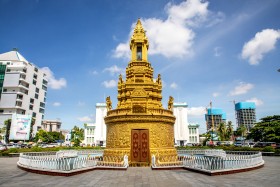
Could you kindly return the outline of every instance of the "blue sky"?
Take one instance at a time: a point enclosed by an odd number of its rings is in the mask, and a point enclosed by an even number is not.
[[[255,101],[257,106],[256,113],[258,119],[266,116],[280,114],[280,75],[277,71],[280,67],[280,10],[280,1],[274,0],[228,0],[203,1],[193,0],[183,1],[175,0],[171,1],[165,0],[120,1],[108,0],[58,0],[0,0],[0,53],[7,52],[16,47],[25,58],[44,70],[48,74],[49,84],[45,114],[45,119],[61,119],[63,128],[70,129],[75,125],[83,127],[83,123],[95,121],[95,103],[104,101],[104,97],[110,95],[115,108],[117,92],[116,83],[119,74],[123,72],[129,60],[127,44],[136,21],[140,17],[150,42],[149,60],[154,68],[154,77],[160,72],[164,84],[163,93],[163,105],[166,106],[169,95],[173,96],[176,102],[187,102],[189,107],[189,123],[200,123],[200,132],[205,132],[204,112],[210,101],[214,102],[212,107],[221,108],[227,113],[227,119],[235,122],[233,101]]]

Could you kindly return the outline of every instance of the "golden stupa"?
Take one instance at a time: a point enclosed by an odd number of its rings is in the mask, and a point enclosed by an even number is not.
[[[121,75],[119,76],[118,87],[118,103],[116,109],[112,109],[112,103],[109,96],[106,100],[108,110],[107,115],[104,119],[107,126],[107,131],[106,148],[104,151],[104,156],[119,156],[128,155],[130,165],[143,166],[151,164],[151,155],[162,156],[176,156],[177,152],[174,146],[174,128],[175,118],[172,111],[173,105],[173,98],[169,97],[168,109],[164,109],[161,102],[162,98],[162,83],[160,73],[156,80],[153,79],[153,69],[148,59],[148,54],[149,42],[139,18],[130,41],[131,59],[126,69],[126,79],[124,80]]]

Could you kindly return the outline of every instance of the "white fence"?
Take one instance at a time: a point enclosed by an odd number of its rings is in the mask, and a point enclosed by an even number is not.
[[[227,155],[224,151],[218,150],[210,150],[212,151],[206,150],[185,150],[183,151],[178,151],[178,155],[177,160],[175,158],[171,159],[160,157],[157,158],[154,154],[152,157],[152,167],[155,168],[178,167],[182,167],[195,169],[202,170],[206,172],[225,171],[232,170],[249,168],[256,167],[265,163],[262,158],[262,154],[259,152],[229,152]],[[213,152],[217,151],[217,153]]]
[[[181,156],[187,156],[198,155],[213,156],[226,157],[226,152],[224,150],[220,149],[194,149],[192,150],[177,150],[178,155]]]
[[[36,170],[52,171],[59,172],[69,172],[76,171],[81,169],[104,168],[128,168],[128,156],[124,154],[124,157],[107,157],[105,158],[99,155],[95,155],[88,151],[87,153],[83,152],[73,151],[58,151],[60,152],[50,154],[49,152],[33,153],[20,153],[18,164],[19,166]]]

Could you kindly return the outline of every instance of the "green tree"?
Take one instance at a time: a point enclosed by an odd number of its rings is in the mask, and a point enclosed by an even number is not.
[[[64,135],[60,132],[48,132],[49,136],[53,136],[52,137],[54,141],[59,140],[64,140],[65,139]]]
[[[274,142],[280,143],[280,115],[276,115],[272,116],[268,116],[260,119],[261,121],[257,123],[256,124],[251,130],[249,136],[248,134],[248,138],[253,139],[254,139],[254,141]]]
[[[50,143],[55,141],[54,140],[53,136],[52,136],[47,132],[44,130],[40,129],[36,134],[34,140],[35,138],[36,143],[37,142],[40,140],[42,142]]]
[[[228,121],[226,131],[226,140],[231,140],[231,138],[233,134],[234,130],[233,132],[233,126],[231,121]]]
[[[74,126],[74,127],[71,131],[71,141],[74,141],[74,146],[79,146],[80,143],[83,139],[84,141],[84,129],[82,128],[77,127],[79,126]]]
[[[226,139],[226,135],[227,131],[226,132],[226,127],[225,123],[220,123],[217,129],[217,130],[219,137],[220,140],[223,141]]]
[[[11,125],[11,119],[8,119],[4,121],[5,131],[6,129],[5,138],[7,144],[9,142],[9,138]]]

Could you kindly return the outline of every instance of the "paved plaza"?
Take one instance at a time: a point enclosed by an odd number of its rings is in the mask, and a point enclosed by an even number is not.
[[[173,187],[184,186],[204,187],[205,186],[216,186],[220,187],[225,186],[236,186],[241,187],[250,186],[254,187],[256,186],[273,187],[280,186],[280,157],[264,157],[265,162],[265,166],[259,169],[243,173],[218,176],[209,176],[185,170],[152,170],[148,167],[130,167],[127,171],[107,170],[96,170],[81,174],[69,177],[53,176],[43,175],[27,172],[17,168],[16,163],[19,158],[6,158],[0,157],[0,186],[7,187],[17,186],[24,187],[37,187],[42,186],[61,187],[96,186],[100,187],[105,186],[115,186],[120,187],[125,186],[129,187],[136,186],[141,186],[145,187],[154,186],[160,187],[169,186]]]

